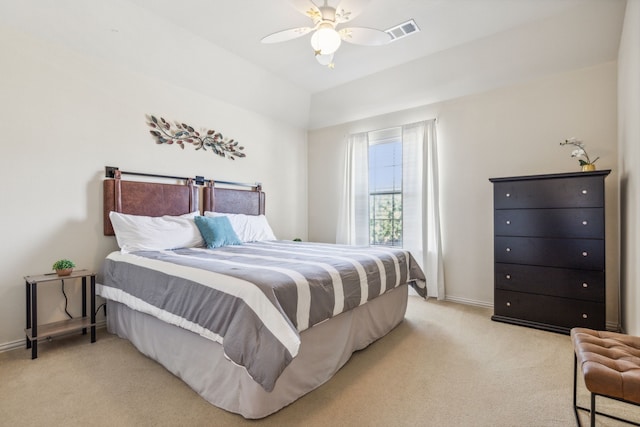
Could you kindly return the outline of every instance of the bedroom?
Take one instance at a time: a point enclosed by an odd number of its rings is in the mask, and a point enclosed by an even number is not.
[[[452,301],[483,306],[492,305],[493,277],[491,254],[491,177],[574,171],[578,165],[557,142],[571,136],[581,137],[600,158],[598,169],[613,169],[607,180],[607,283],[621,283],[622,307],[618,311],[616,286],[608,286],[607,325],[615,327],[620,323],[628,333],[640,334],[640,295],[637,290],[637,222],[638,151],[638,0],[626,2],[578,1],[563,13],[444,51],[417,66],[433,68],[433,61],[458,65],[459,73],[431,75],[443,93],[428,97],[429,79],[407,82],[394,99],[357,101],[372,86],[384,87],[398,75],[410,75],[406,69],[387,71],[340,88],[312,95],[140,7],[135,2],[119,1],[88,9],[70,0],[50,10],[37,2],[4,3],[0,26],[4,68],[2,74],[4,154],[2,158],[3,237],[12,244],[1,251],[9,266],[0,275],[2,306],[0,317],[0,349],[20,348],[24,342],[24,275],[47,271],[54,260],[67,256],[86,268],[97,268],[106,254],[117,247],[113,239],[101,236],[101,184],[105,164],[132,170],[191,176],[195,174],[234,181],[261,182],[268,194],[267,215],[278,238],[331,241],[335,238],[334,190],[339,185],[341,146],[345,134],[438,117],[443,229],[447,298]],[[203,153],[155,145],[145,125],[145,114],[155,114],[219,130],[246,145],[247,157],[234,162],[217,160]],[[512,64],[505,40],[526,40],[527,31],[557,37],[554,45],[582,34],[564,29],[568,22],[585,31],[598,34],[603,45],[589,44],[583,59],[572,62],[560,55],[552,66],[535,68],[521,59],[515,64],[530,70],[516,78],[500,74],[489,64]],[[41,292],[42,321],[59,319],[63,312],[57,288]],[[92,46],[74,44],[87,25],[98,29]],[[480,65],[454,62],[469,49],[488,60]],[[64,33],[44,24],[49,16],[73,31]],[[352,100],[337,110],[338,91]],[[125,48],[129,38],[141,36],[140,44]],[[625,231],[625,239],[618,239],[618,228]],[[193,54],[182,51],[185,45],[192,46]],[[419,75],[429,77],[424,68],[418,68]],[[92,17],[80,23],[76,16]]]

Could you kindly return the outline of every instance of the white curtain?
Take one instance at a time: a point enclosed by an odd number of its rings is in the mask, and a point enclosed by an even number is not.
[[[403,162],[403,248],[409,250],[426,274],[428,295],[440,299],[445,297],[440,228],[438,182],[437,148],[435,120],[423,122],[402,126]]]
[[[437,148],[435,120],[402,126],[403,159],[403,248],[409,250],[426,274],[428,296],[444,299],[445,294],[440,229],[438,185]],[[368,162],[368,133],[349,134],[345,156],[344,181],[337,228],[336,243],[358,245],[369,245]]]
[[[341,244],[358,245],[369,245],[369,206],[368,183],[368,133],[364,132],[348,136],[345,158],[344,173],[344,178],[336,235],[336,242]]]

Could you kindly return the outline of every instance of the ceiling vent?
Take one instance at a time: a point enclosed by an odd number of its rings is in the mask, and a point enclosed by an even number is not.
[[[385,30],[385,32],[389,34],[393,40],[390,41],[395,41],[408,36],[421,30],[419,28],[413,19],[410,20]]]

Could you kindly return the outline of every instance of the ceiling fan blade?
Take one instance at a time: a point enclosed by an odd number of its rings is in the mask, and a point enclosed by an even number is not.
[[[336,8],[336,23],[342,23],[347,22],[353,19],[357,16],[361,14],[369,2],[371,0],[342,0]]]
[[[265,37],[260,41],[263,43],[275,43],[282,42],[294,39],[302,36],[307,34],[313,30],[313,27],[298,27],[277,32],[269,35]]]
[[[315,23],[316,20],[321,18],[321,13],[317,5],[313,1],[309,0],[290,0],[291,5],[297,10],[301,13],[311,18]]]
[[[349,28],[345,28],[338,31],[342,39],[347,42],[360,45],[375,46],[383,45],[388,43],[392,40],[390,35],[385,32],[380,30],[361,27],[353,27]]]

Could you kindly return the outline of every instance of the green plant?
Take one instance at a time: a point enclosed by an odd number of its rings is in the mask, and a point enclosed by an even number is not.
[[[76,266],[74,262],[70,260],[66,259],[62,259],[57,261],[52,266],[53,270],[62,270],[66,269],[73,268]]]
[[[572,157],[578,158],[580,166],[583,166],[591,164],[595,164],[595,162],[600,158],[598,157],[592,161],[591,161],[585,149],[585,146],[583,142],[574,138],[570,138],[560,143],[561,146],[568,145],[572,145],[578,147],[572,151],[571,156]]]

